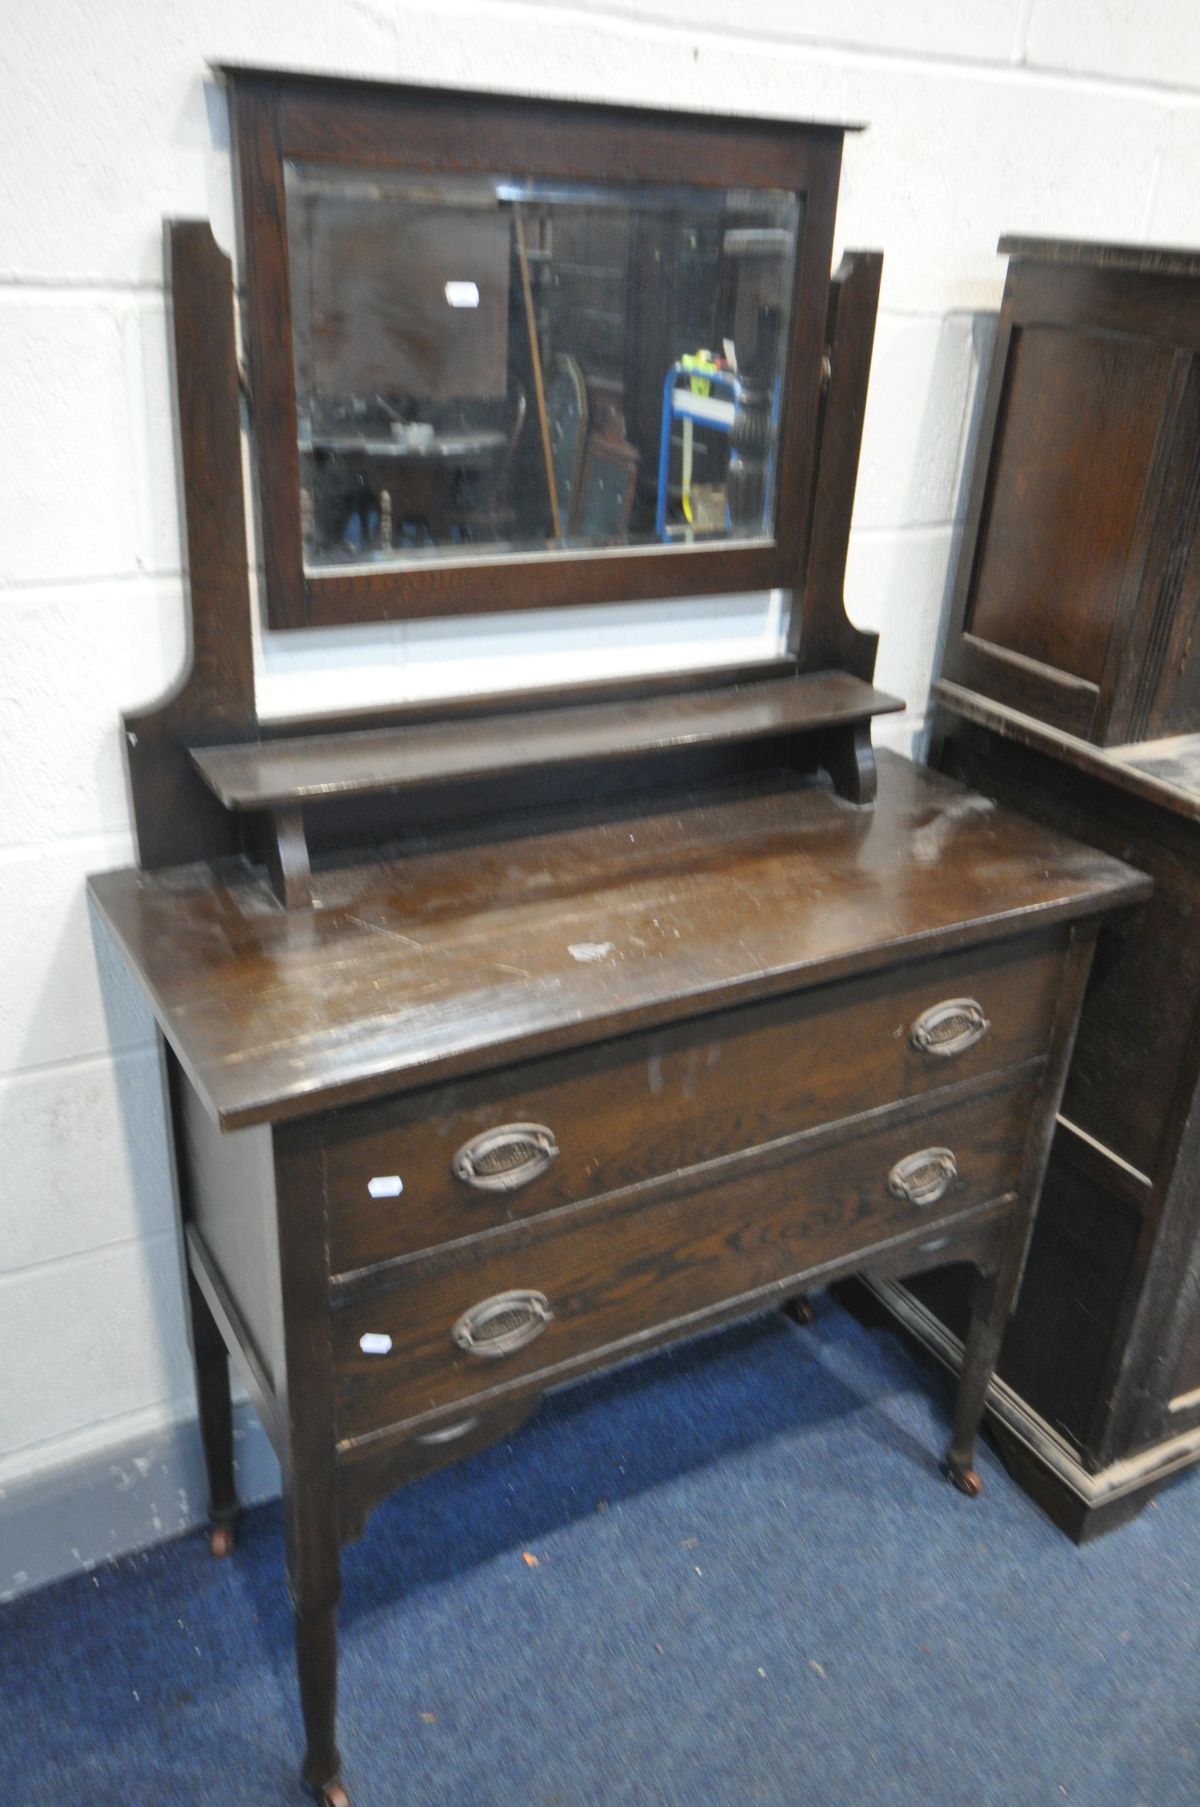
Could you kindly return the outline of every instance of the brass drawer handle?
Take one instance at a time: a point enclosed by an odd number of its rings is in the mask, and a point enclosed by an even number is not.
[[[919,1052],[941,1058],[952,1058],[975,1046],[988,1032],[991,1025],[981,1005],[972,998],[958,998],[943,1001],[930,1007],[916,1019],[910,1032],[910,1045]]]
[[[536,1291],[514,1290],[492,1296],[474,1305],[457,1320],[451,1333],[453,1342],[466,1353],[482,1358],[499,1358],[520,1350],[538,1337],[553,1318],[546,1296]]]
[[[959,1176],[954,1154],[950,1149],[934,1147],[914,1152],[897,1162],[888,1173],[888,1187],[894,1195],[917,1207],[924,1208],[941,1200]]]
[[[452,1158],[451,1167],[456,1177],[475,1188],[490,1191],[512,1191],[524,1186],[544,1172],[560,1152],[552,1132],[547,1126],[532,1123],[511,1123],[479,1133],[463,1145]]]

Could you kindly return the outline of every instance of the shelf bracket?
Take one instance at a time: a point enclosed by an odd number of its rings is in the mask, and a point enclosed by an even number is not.
[[[280,903],[288,910],[310,907],[312,903],[311,871],[303,813],[300,807],[282,807],[270,811],[267,818],[266,861],[272,886]]]

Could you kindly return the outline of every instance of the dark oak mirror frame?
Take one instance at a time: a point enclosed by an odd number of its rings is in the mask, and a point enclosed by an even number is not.
[[[368,621],[801,587],[811,526],[834,218],[844,127],[666,112],[342,80],[224,66],[231,93],[245,291],[249,377],[270,627],[287,630]],[[406,568],[355,568],[318,572],[305,569],[284,167],[292,159],[308,165],[422,174],[491,175],[507,167],[536,180],[788,191],[802,200],[780,411],[774,535],[728,543],[519,553],[472,553]]]

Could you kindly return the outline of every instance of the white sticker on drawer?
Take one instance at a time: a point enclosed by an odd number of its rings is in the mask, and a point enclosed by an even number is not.
[[[392,1348],[392,1337],[386,1333],[364,1333],[360,1338],[360,1348],[364,1354],[373,1355],[385,1355],[390,1353]]]
[[[403,1191],[403,1182],[399,1175],[394,1174],[372,1177],[368,1183],[368,1190],[371,1198],[379,1198],[398,1197]]]

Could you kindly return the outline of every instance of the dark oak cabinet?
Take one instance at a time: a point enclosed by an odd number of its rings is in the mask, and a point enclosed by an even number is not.
[[[1194,524],[1200,501],[1200,330],[1190,292],[1198,261],[1185,253],[1139,253],[1104,247],[1050,248],[1028,240],[1004,239],[1012,260],[986,404],[984,463],[971,498],[945,678],[1101,747],[1121,746],[1194,731],[1200,716],[1200,650],[1193,651],[1200,583]]]
[[[1134,863],[1154,878],[1154,896],[1134,920],[1102,936],[1065,1089],[1022,1297],[999,1364],[991,1418],[1013,1470],[1073,1536],[1087,1538],[1135,1513],[1168,1475],[1200,1459],[1200,533],[1200,254],[1010,239],[1009,268],[937,708],[934,762],[997,800]],[[932,1346],[952,1357],[964,1296],[949,1276],[890,1298]]]

